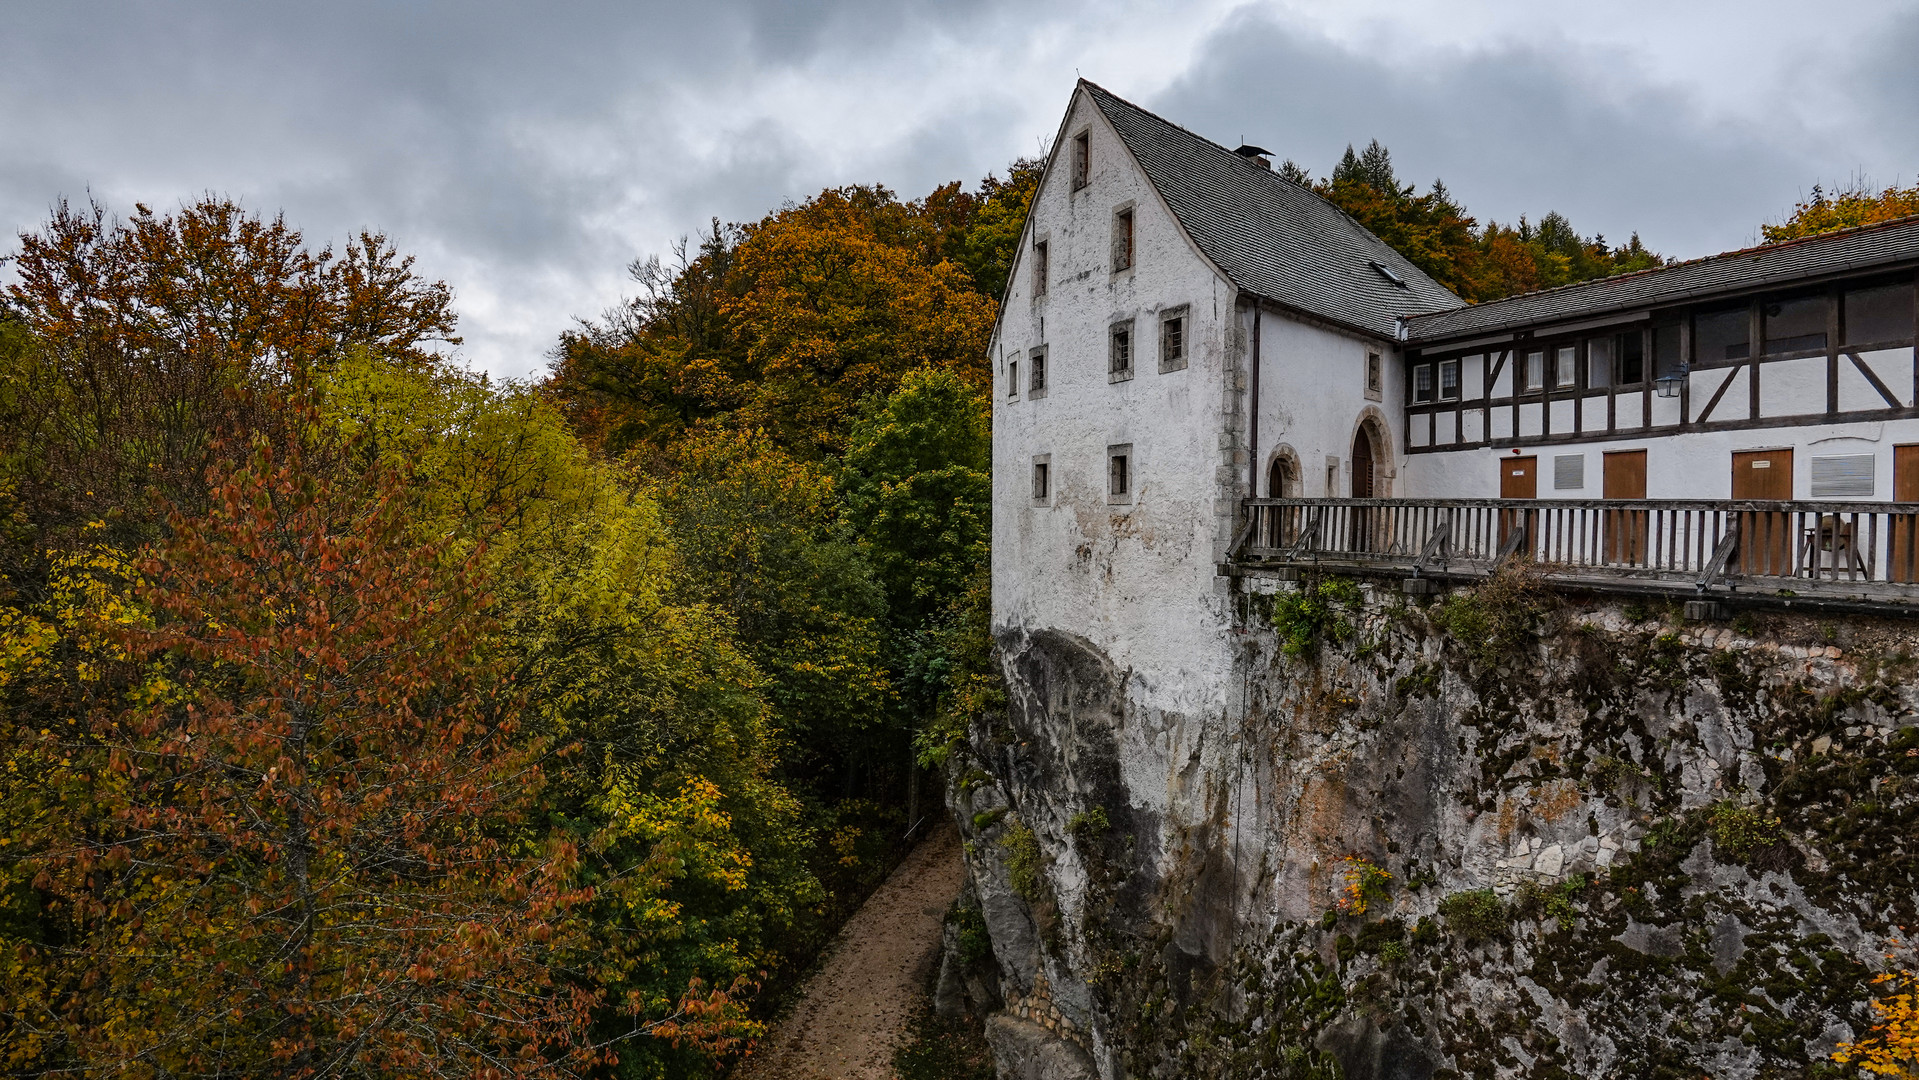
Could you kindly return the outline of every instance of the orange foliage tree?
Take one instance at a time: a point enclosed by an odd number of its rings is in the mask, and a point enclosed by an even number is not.
[[[7,866],[30,873],[50,936],[4,940],[0,1024],[16,1058],[7,1065],[133,1075],[564,1075],[588,1069],[604,1057],[584,1034],[598,995],[566,974],[576,931],[575,851],[535,822],[543,745],[517,730],[521,705],[512,668],[487,652],[488,596],[471,563],[408,540],[396,484],[354,485],[325,479],[262,449],[247,468],[216,478],[209,511],[173,518],[170,538],[130,561],[101,546],[54,584],[75,600],[49,616],[69,623],[71,648],[49,659],[43,684],[66,699],[40,702],[36,727],[10,731]]]
[[[989,177],[978,196],[945,184],[921,201],[903,202],[882,186],[830,189],[751,224],[714,228],[691,250],[680,244],[673,267],[652,258],[629,267],[643,295],[563,337],[548,388],[581,434],[611,450],[662,449],[702,424],[762,430],[784,448],[807,459],[840,451],[862,400],[890,393],[907,371],[929,365],[954,371],[979,390],[991,379],[982,359],[1003,281],[1038,173],[1032,163],[1017,163],[1009,181]]]
[[[313,252],[284,220],[250,214],[231,199],[210,196],[168,215],[140,206],[128,221],[113,220],[97,204],[80,211],[62,202],[43,231],[22,233],[3,309],[35,342],[15,380],[0,388],[0,453],[8,456],[21,501],[37,527],[73,527],[102,518],[115,528],[142,509],[153,514],[199,490],[212,454],[222,445],[242,448],[280,419],[262,400],[356,348],[403,365],[427,361],[436,342],[457,342],[450,292],[443,283],[420,280],[382,234],[362,232],[336,256],[330,247]]]
[[[1765,243],[1778,243],[1852,227],[1862,226],[1919,214],[1919,183],[1903,189],[1893,185],[1875,193],[1861,180],[1829,196],[1816,184],[1809,198],[1796,204],[1792,215],[1782,224],[1760,226]]]
[[[1903,970],[1878,974],[1873,983],[1885,988],[1872,1005],[1876,1021],[1863,1039],[1839,1044],[1832,1056],[1839,1064],[1853,1064],[1868,1074],[1905,1080],[1919,1080],[1919,974]]]

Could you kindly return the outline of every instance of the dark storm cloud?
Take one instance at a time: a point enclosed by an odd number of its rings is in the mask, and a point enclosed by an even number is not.
[[[368,2],[307,5],[69,3],[22,8],[0,44],[0,132],[8,149],[0,171],[0,214],[17,227],[32,227],[56,199],[95,196],[121,211],[137,199],[166,207],[209,190],[232,194],[259,210],[282,209],[315,239],[337,239],[362,226],[381,228],[459,290],[470,352],[499,371],[530,371],[569,315],[590,313],[607,300],[606,279],[635,254],[631,230],[673,222],[682,232],[713,216],[744,218],[841,177],[829,175],[790,132],[757,116],[749,97],[769,80],[884,53],[980,19],[987,3],[766,0],[742,3],[401,4]],[[915,160],[951,167],[967,154],[957,146]]]
[[[164,208],[211,190],[286,216],[316,240],[336,242],[362,226],[381,229],[456,289],[468,359],[504,375],[535,372],[560,329],[618,299],[622,267],[711,219],[749,220],[828,185],[879,181],[911,198],[948,179],[974,180],[1052,136],[1075,69],[1222,142],[1244,136],[1324,173],[1347,143],[1382,138],[1409,181],[1442,176],[1482,219],[1561,209],[1582,229],[1620,239],[1636,228],[1660,251],[1692,255],[1744,243],[1814,181],[1842,182],[1857,168],[1883,183],[1918,170],[1919,13],[1853,21],[1819,39],[1845,42],[1845,53],[1795,55],[1756,85],[1784,87],[1775,103],[1709,110],[1700,72],[1661,70],[1616,46],[1603,49],[1527,31],[1524,45],[1372,47],[1360,17],[1328,3],[1320,22],[1345,20],[1340,43],[1254,7],[1220,21],[1231,0],[1065,0],[1040,6],[1004,0],[803,0],[492,2],[338,0],[320,3],[37,1],[10,4],[0,44],[0,226],[36,227],[56,199],[93,196],[122,212],[137,199]],[[1746,24],[1799,18],[1785,9],[1735,13]],[[1732,44],[1703,40],[1700,56],[1734,55]],[[1509,18],[1482,18],[1494,39]]]
[[[1426,53],[1414,61],[1371,58],[1257,14],[1243,14],[1215,36],[1191,71],[1154,103],[1197,131],[1223,141],[1244,137],[1325,176],[1346,146],[1377,138],[1389,148],[1401,180],[1425,186],[1440,177],[1477,217],[1508,222],[1558,209],[1582,230],[1622,242],[1636,229],[1648,245],[1668,254],[1690,257],[1755,243],[1759,224],[1788,212],[1794,196],[1817,179],[1853,167],[1831,131],[1808,131],[1788,115],[1762,121],[1709,115],[1680,87],[1661,87],[1628,51],[1584,47],[1569,41]]]

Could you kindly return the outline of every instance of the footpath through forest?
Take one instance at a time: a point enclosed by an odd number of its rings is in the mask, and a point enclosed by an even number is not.
[[[922,840],[846,924],[823,967],[810,980],[797,1007],[766,1039],[759,1052],[733,1072],[733,1080],[892,1080],[892,1058],[916,1009],[923,1007],[933,963],[937,961],[944,916],[960,892],[964,871],[957,828],[941,815],[936,830]]]

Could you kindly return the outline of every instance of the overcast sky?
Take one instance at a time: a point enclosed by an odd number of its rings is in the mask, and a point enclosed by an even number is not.
[[[6,0],[0,44],[0,217],[12,232],[39,227],[58,198],[170,207],[210,190],[286,216],[315,242],[338,241],[362,226],[384,231],[456,292],[468,363],[507,376],[537,375],[556,336],[576,316],[593,316],[626,292],[625,265],[718,218],[747,220],[830,185],[878,182],[913,197],[948,179],[974,180],[1049,141],[1079,74],[1229,146],[1244,138],[1324,175],[1347,143],[1380,138],[1405,180],[1442,179],[1481,221],[1562,211],[1580,228],[1684,258],[1746,245],[1816,183],[1911,183],[1919,164],[1919,2],[1741,3],[1333,0],[1059,3],[988,0],[706,0],[702,3],[613,0],[267,3]]]

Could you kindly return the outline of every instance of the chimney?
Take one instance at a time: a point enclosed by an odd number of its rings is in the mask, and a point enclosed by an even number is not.
[[[1263,148],[1248,144],[1243,144],[1232,152],[1265,169],[1271,170],[1270,151]]]

